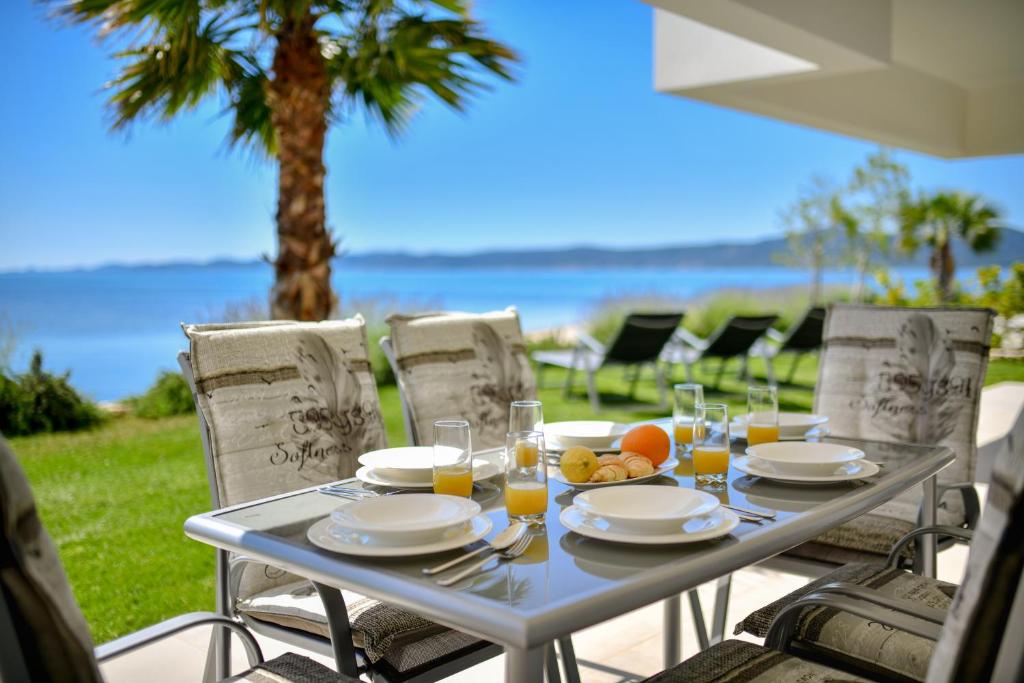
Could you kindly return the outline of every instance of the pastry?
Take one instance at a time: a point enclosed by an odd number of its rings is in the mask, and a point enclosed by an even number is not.
[[[592,474],[589,481],[592,483],[599,483],[619,481],[627,479],[627,470],[622,464],[618,463],[603,464]]]
[[[621,459],[626,469],[628,477],[632,479],[647,476],[653,474],[655,470],[650,460],[645,456],[633,453],[624,453]]]

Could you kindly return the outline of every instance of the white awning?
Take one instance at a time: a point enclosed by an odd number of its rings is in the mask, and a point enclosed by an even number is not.
[[[1024,153],[1024,0],[646,0],[655,7],[654,34],[654,82],[659,91],[949,158]]]

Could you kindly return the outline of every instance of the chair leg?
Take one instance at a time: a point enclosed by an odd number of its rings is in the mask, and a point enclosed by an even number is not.
[[[748,357],[745,355],[740,358],[740,367],[738,373],[738,379],[740,380],[749,379],[750,375],[748,361]],[[724,364],[724,358],[723,361]]]
[[[731,584],[731,573],[717,579],[716,593],[712,626],[712,630],[710,636],[710,644],[713,645],[723,642],[725,633],[727,613],[729,603]]]
[[[359,674],[352,637],[351,626],[345,602],[340,590],[317,582],[312,583],[323,604],[336,665],[337,671],[353,678],[358,678]]]
[[[686,380],[689,383],[695,383],[693,368],[693,364],[688,361],[684,361],[684,366],[685,370]]]
[[[211,636],[203,679],[204,683],[223,680],[230,676],[231,663],[231,632],[225,628],[214,626],[211,631]],[[230,557],[227,551],[218,549],[216,553],[215,566],[215,601],[217,614],[231,618],[231,598],[228,594],[229,588]]]
[[[566,683],[580,683],[581,680],[579,672],[571,636],[557,639],[558,647],[561,653]]]
[[[568,400],[571,396],[575,374],[575,366],[571,366],[567,372],[563,393],[563,397]]]
[[[587,389],[592,411],[596,413],[600,412],[601,407],[600,402],[600,398],[596,386],[596,372],[587,370]]]
[[[795,377],[795,374],[800,361],[804,355],[801,353],[796,353],[794,357],[787,379],[787,383],[792,383]]]
[[[638,382],[640,378],[641,370],[641,366],[636,365],[632,376],[629,391],[629,396],[632,400],[634,398]]]
[[[557,655],[555,649],[554,643],[552,642],[545,645],[545,680],[549,683],[561,683],[561,678],[559,670]]]
[[[662,408],[666,407],[668,401],[666,377],[661,369],[655,363],[655,377],[659,398],[659,407]]]
[[[766,351],[763,357],[765,366],[766,377],[769,385],[776,385],[776,379],[774,371],[774,358]]]
[[[701,651],[706,650],[709,646],[709,641],[707,629],[698,592],[695,588],[687,592],[691,609],[691,613],[694,621],[696,634],[698,639],[699,647]]]
[[[722,357],[714,383],[714,388],[717,389],[720,387],[721,381],[725,371],[726,367],[727,359],[723,358]]]

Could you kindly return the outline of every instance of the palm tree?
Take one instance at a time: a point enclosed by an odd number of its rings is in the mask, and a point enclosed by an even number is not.
[[[328,125],[342,121],[361,108],[393,134],[401,132],[421,99],[428,93],[457,111],[464,108],[468,96],[487,86],[481,77],[490,74],[510,81],[510,65],[518,59],[513,50],[484,36],[483,26],[469,17],[467,0],[50,0],[58,3],[57,14],[73,21],[94,24],[102,37],[120,33],[131,45],[115,54],[122,66],[119,74],[109,85],[114,130],[146,118],[169,119],[211,97],[222,96],[233,119],[230,143],[251,145],[277,159],[279,168],[277,222],[278,254],[273,263],[276,277],[270,296],[273,317],[315,321],[327,318],[337,303],[330,284],[331,262],[337,247],[325,223],[323,151]]]
[[[921,193],[915,200],[906,202],[901,209],[900,237],[902,250],[912,253],[925,244],[931,251],[929,262],[940,301],[946,303],[952,301],[955,266],[952,245],[954,238],[962,239],[974,252],[992,251],[997,244],[1000,234],[999,223],[1001,219],[1000,211],[979,196],[960,193],[939,192],[931,195]]]

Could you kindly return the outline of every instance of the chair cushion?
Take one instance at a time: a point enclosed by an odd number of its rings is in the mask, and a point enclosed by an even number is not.
[[[363,649],[372,664],[384,659],[395,671],[404,672],[483,642],[478,639],[432,622],[412,613],[379,601],[348,591],[342,591],[351,622],[353,645]],[[310,582],[299,581],[287,585],[276,587],[237,602],[236,609],[249,617],[329,638],[329,631],[323,603]]]
[[[855,562],[875,562],[885,558],[897,540],[918,526],[917,517],[922,494],[917,486],[870,512],[832,529],[813,540],[789,550],[786,555],[839,565]],[[966,520],[962,496],[959,491],[952,490],[945,493],[937,507],[937,524],[960,527],[964,525]],[[903,557],[912,557],[913,544],[909,544]]]
[[[225,683],[358,683],[357,679],[336,672],[311,659],[292,653],[288,653],[258,665],[240,674],[227,679]]]
[[[834,657],[838,656],[859,663],[864,669],[890,676],[895,675],[923,681],[935,645],[932,641],[908,634],[831,608],[812,606],[801,613],[793,643]],[[888,596],[914,601],[933,609],[947,610],[957,588],[955,585],[877,564],[859,563],[842,567],[750,614],[736,626],[735,633],[747,632],[758,637],[765,637],[773,620],[781,609],[825,584],[840,581],[868,587]]]
[[[419,445],[430,445],[433,441],[433,422],[439,419],[461,416],[470,422],[474,450],[504,446],[508,426],[509,406],[512,401],[537,398],[535,382],[516,309],[510,308],[503,311],[480,314],[456,313],[427,313],[413,316],[393,315],[388,318],[399,384],[412,416]]]
[[[720,682],[767,683],[772,681],[810,683],[833,683],[866,681],[866,679],[816,663],[750,643],[737,640],[728,640],[710,648],[674,667],[649,678],[645,683],[705,683]]]

